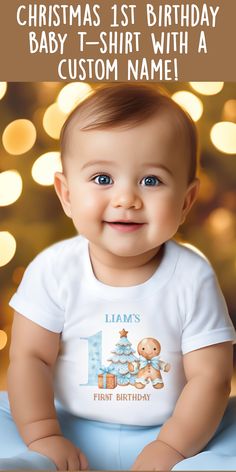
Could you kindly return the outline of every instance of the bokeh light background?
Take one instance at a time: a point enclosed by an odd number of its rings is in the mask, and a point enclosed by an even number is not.
[[[6,388],[6,372],[8,360],[12,314],[8,301],[20,282],[27,264],[43,249],[56,241],[75,235],[75,231],[71,222],[63,213],[53,189],[53,173],[61,168],[60,160],[59,137],[61,128],[68,114],[96,84],[51,82],[29,83],[10,83],[0,82],[0,134],[1,138],[0,151],[0,390]],[[236,178],[236,83],[215,82],[185,83],[178,82],[165,85],[175,100],[182,106],[186,108],[196,122],[200,136],[201,166],[199,174],[201,181],[201,188],[199,198],[185,224],[181,227],[178,235],[180,239],[193,245],[205,254],[210,260],[216,272],[226,299],[232,320],[236,326]]]

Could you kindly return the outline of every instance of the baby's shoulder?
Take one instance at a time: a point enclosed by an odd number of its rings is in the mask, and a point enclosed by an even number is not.
[[[70,238],[56,242],[44,249],[39,255],[53,257],[54,253],[56,257],[72,257],[80,250],[81,250],[85,243],[85,239],[81,236],[77,235]]]
[[[71,238],[57,242],[42,250],[33,260],[30,264],[30,266],[34,266],[36,268],[42,268],[46,271],[52,271],[57,274],[62,273],[68,269],[76,260],[77,264],[84,253],[86,243],[85,239],[81,236],[78,235]]]
[[[207,258],[199,249],[188,243],[181,243],[174,241],[170,241],[175,247],[176,252],[178,252],[178,261],[176,265],[175,273],[178,278],[183,280],[186,282],[190,280],[202,280],[209,277],[216,276],[210,262]]]

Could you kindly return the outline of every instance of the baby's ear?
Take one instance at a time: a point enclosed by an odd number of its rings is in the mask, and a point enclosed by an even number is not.
[[[64,174],[60,172],[56,172],[54,176],[54,187],[61,204],[66,215],[71,218],[71,210],[70,197],[67,180]]]
[[[183,208],[182,209],[182,215],[181,224],[184,223],[186,217],[197,198],[199,192],[200,182],[198,178],[195,178],[193,182],[190,183],[186,191]]]

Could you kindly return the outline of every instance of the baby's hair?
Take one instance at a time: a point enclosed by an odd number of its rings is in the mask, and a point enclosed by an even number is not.
[[[85,131],[118,127],[129,127],[137,125],[146,121],[150,118],[166,110],[170,111],[175,115],[178,122],[180,122],[189,150],[189,182],[192,182],[196,176],[197,168],[198,144],[197,132],[195,124],[189,114],[182,109],[167,93],[158,86],[138,84],[121,84],[110,84],[101,86],[93,90],[72,112],[67,119],[61,131],[61,156],[63,167],[64,168],[68,137],[71,128],[76,126],[78,130]]]

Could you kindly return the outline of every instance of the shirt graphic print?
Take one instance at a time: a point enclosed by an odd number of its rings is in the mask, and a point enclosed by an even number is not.
[[[124,328],[119,332],[120,336],[118,341],[111,352],[112,356],[107,359],[109,365],[99,367],[99,362],[101,362],[101,348],[102,332],[97,333],[93,338],[89,344],[88,377],[88,385],[94,385],[95,381],[100,389],[113,389],[118,386],[126,386],[131,385],[139,389],[143,389],[150,381],[154,388],[159,389],[164,387],[164,382],[160,371],[167,372],[170,370],[170,364],[163,361],[160,357],[161,346],[157,339],[149,337],[141,340],[138,344],[136,354],[127,336],[128,332]]]

